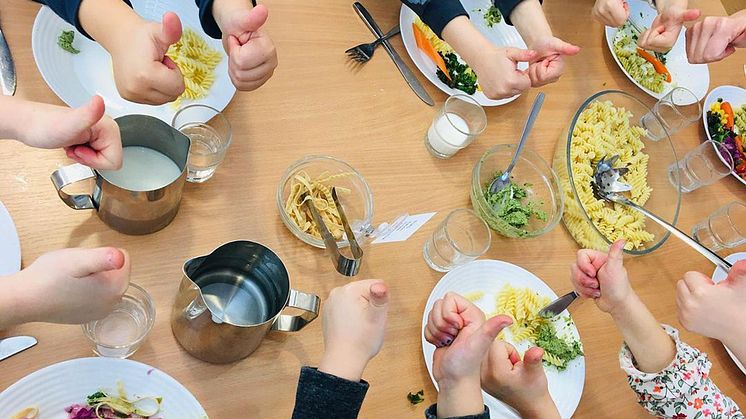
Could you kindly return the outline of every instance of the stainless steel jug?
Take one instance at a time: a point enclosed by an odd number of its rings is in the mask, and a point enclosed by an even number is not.
[[[270,249],[258,243],[247,241],[233,241],[222,245],[208,255],[189,259],[184,265],[184,275],[171,313],[171,325],[175,338],[185,350],[199,359],[214,363],[229,363],[249,356],[271,330],[289,332],[300,330],[317,317],[320,304],[320,297],[291,289],[288,273],[280,258]],[[304,311],[299,315],[281,314],[287,306]]]

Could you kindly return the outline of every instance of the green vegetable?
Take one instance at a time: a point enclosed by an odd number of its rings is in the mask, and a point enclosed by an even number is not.
[[[496,6],[492,5],[484,12],[484,17],[486,25],[491,28],[495,25],[500,23],[502,20],[502,16],[499,10]]]
[[[57,43],[60,48],[70,53],[74,54],[78,54],[80,51],[72,46],[75,34],[74,31],[62,31],[58,38]]]
[[[421,390],[416,393],[408,393],[407,398],[409,402],[413,405],[415,405],[421,403],[425,400],[424,397],[424,390]]]
[[[527,182],[520,186],[512,181],[507,185],[496,193],[492,193],[489,189],[492,181],[485,183],[484,192],[484,197],[487,203],[490,208],[496,208],[492,215],[498,218],[514,230],[517,230],[517,237],[523,237],[529,233],[524,227],[528,225],[532,218],[543,221],[547,221],[547,215],[545,211],[541,209],[542,202],[528,199],[528,190],[533,186]],[[499,229],[500,226],[490,224],[493,229],[509,236],[504,229]],[[498,172],[493,178],[493,180],[501,176],[502,172]]]
[[[543,348],[545,352],[557,358],[563,362],[559,365],[554,365],[561,371],[566,369],[570,361],[583,354],[579,341],[574,339],[560,338],[552,324],[547,322],[540,325],[538,329],[538,336],[536,340],[537,346]]]
[[[446,54],[440,54],[444,60],[447,69],[449,73],[450,80],[439,68],[436,73],[437,77],[445,84],[452,88],[460,90],[470,95],[475,93],[477,89],[477,77],[473,70],[467,65],[459,61],[458,56],[454,53],[448,53]]]

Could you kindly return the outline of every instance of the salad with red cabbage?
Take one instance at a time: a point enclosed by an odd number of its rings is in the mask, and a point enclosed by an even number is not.
[[[741,178],[746,180],[746,150],[744,146],[743,136],[746,131],[746,110],[743,105],[735,110],[731,104],[719,97],[710,107],[707,112],[707,125],[710,137],[714,141],[723,144],[733,159],[734,163],[734,171]]]

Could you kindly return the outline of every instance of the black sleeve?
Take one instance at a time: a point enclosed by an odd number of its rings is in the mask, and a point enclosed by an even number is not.
[[[499,9],[507,24],[512,25],[510,18],[510,16],[515,7],[524,0],[493,0],[495,6]],[[539,0],[540,3],[543,3],[543,0]]]
[[[445,419],[490,419],[489,409],[485,405],[484,410],[481,414],[448,418]],[[425,411],[425,415],[426,419],[437,419],[437,404],[433,404]]]
[[[307,367],[302,367],[298,383],[295,406],[292,417],[294,419],[316,419],[320,418],[351,419],[357,418],[363,401],[369,387],[368,383],[363,380],[356,382],[347,380],[319,371],[315,368]]]
[[[199,16],[202,27],[206,34],[211,37],[219,40],[222,36],[221,31],[216,22],[213,16],[212,11],[213,0],[194,0],[199,8]],[[256,0],[251,0],[253,5],[256,6]]]
[[[91,38],[82,27],[78,19],[78,13],[82,0],[33,0],[39,3],[46,5],[65,21],[75,26],[78,31],[86,37]],[[124,0],[131,8],[131,4],[129,0]]]
[[[464,15],[468,17],[467,13],[461,4],[459,0],[400,0],[407,6],[415,12],[425,24],[427,24],[435,33],[440,38],[442,31],[447,24],[456,17]]]

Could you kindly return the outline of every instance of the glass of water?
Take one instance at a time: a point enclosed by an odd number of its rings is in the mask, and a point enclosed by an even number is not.
[[[436,114],[425,138],[425,144],[428,151],[437,158],[446,159],[467,146],[479,135],[483,132],[487,124],[487,117],[482,107],[471,96],[463,95],[455,95],[448,98]]]
[[[187,166],[188,168],[187,181],[197,183],[205,182],[212,177],[218,166],[223,160],[232,139],[232,131],[231,126],[226,117],[219,111],[209,106],[200,104],[191,104],[180,109],[175,115],[171,125],[191,139],[191,144]]]
[[[680,180],[681,191],[685,193],[691,192],[702,186],[709,185],[721,179],[731,173],[734,167],[734,161],[727,148],[722,144],[709,139],[690,151],[680,160],[669,167],[669,179],[673,185],[677,185],[676,178]]]
[[[491,241],[491,234],[488,225],[470,209],[456,209],[450,213],[442,223],[437,227],[432,236],[425,244],[423,250],[424,259],[431,268],[437,271],[446,272],[456,267],[475,260],[489,249]]]
[[[83,332],[92,344],[94,353],[102,357],[126,358],[132,355],[141,345],[152,328],[155,320],[155,306],[148,292],[134,283],[131,283],[121,300],[107,317],[82,325]]]
[[[731,248],[746,243],[746,204],[738,201],[734,201],[722,207],[713,213],[703,221],[696,225],[692,230],[692,236],[701,244],[714,251],[720,250],[726,248]]]
[[[665,137],[667,132],[670,137],[675,133],[700,119],[702,115],[702,109],[699,100],[695,94],[689,90],[683,87],[676,87],[669,92],[656,103],[650,112],[642,116],[641,121],[642,126],[648,131],[648,137],[654,140],[659,140]]]

